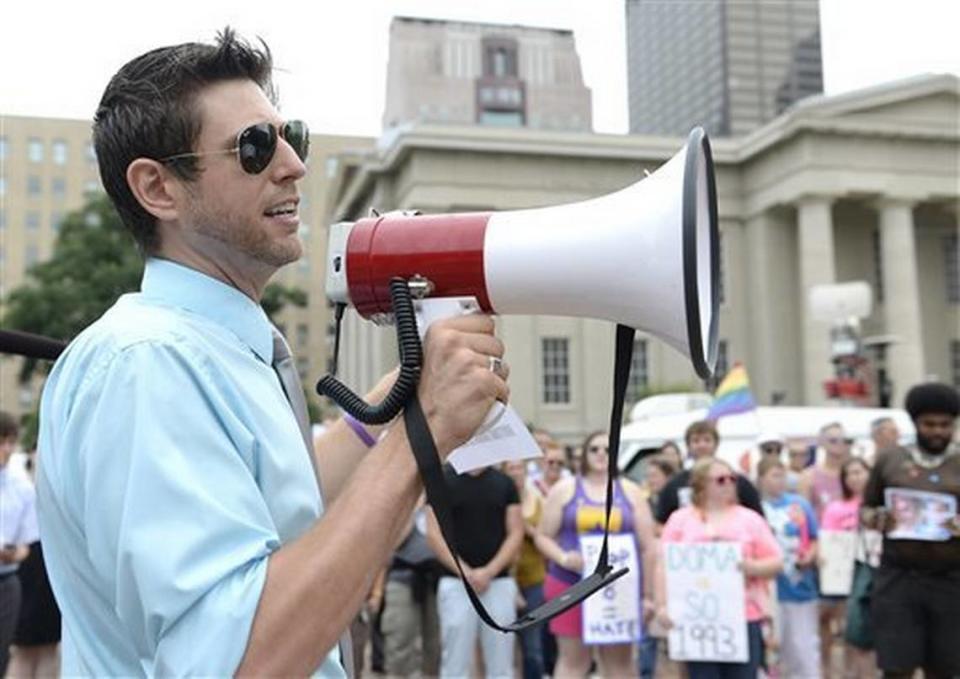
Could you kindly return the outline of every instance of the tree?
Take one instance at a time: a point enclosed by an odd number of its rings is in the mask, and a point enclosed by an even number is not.
[[[121,295],[138,290],[143,270],[143,259],[106,195],[99,193],[90,196],[83,207],[68,214],[62,223],[52,256],[49,260],[34,265],[28,270],[25,283],[12,291],[6,299],[2,327],[29,332],[69,341],[106,311]],[[307,302],[306,292],[271,282],[266,288],[262,303],[271,321],[287,303],[303,307]],[[20,383],[26,383],[39,372],[45,374],[51,365],[28,358],[23,363],[19,375]]]

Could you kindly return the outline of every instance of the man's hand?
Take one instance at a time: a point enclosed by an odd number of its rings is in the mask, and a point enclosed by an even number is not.
[[[478,568],[469,568],[464,563],[464,572],[468,581],[477,594],[481,595],[489,588],[492,578],[486,569],[482,567]]]
[[[427,333],[424,344],[424,359],[418,395],[440,453],[444,457],[471,437],[487,415],[495,400],[507,402],[509,395],[506,378],[509,371],[504,362],[499,375],[490,369],[490,357],[503,358],[504,344],[494,336],[494,323],[491,317],[479,315],[469,315],[434,322]]]

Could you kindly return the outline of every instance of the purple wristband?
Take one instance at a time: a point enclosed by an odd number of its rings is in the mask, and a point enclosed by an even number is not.
[[[348,413],[343,413],[343,419],[346,423],[354,432],[357,436],[368,448],[372,448],[376,444],[376,440],[364,426],[363,424],[358,421]]]

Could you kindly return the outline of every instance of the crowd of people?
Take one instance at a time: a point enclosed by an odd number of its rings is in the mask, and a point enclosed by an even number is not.
[[[398,568],[409,571],[411,539],[424,545],[419,562],[429,564],[414,621],[432,619],[432,623],[393,624],[398,609],[406,611],[412,598],[407,592],[386,595],[372,617],[375,645],[372,669],[390,675],[569,677],[598,676],[781,677],[844,677],[909,676],[914,668],[924,668],[927,677],[951,676],[956,667],[955,651],[942,642],[949,598],[919,602],[905,598],[925,582],[942,592],[956,592],[957,518],[949,522],[953,537],[945,546],[932,543],[936,558],[916,561],[931,545],[915,544],[905,558],[922,572],[902,576],[917,579],[900,599],[898,612],[891,620],[863,617],[864,594],[854,582],[855,570],[868,570],[879,583],[899,561],[883,560],[884,536],[894,525],[882,490],[892,482],[907,488],[927,489],[919,474],[892,479],[913,450],[925,450],[940,472],[934,483],[953,493],[960,453],[942,428],[930,436],[923,427],[926,416],[956,418],[957,393],[944,385],[928,384],[913,390],[905,405],[916,423],[919,447],[902,447],[894,421],[884,417],[873,423],[870,455],[853,454],[853,442],[839,422],[824,423],[815,440],[783,437],[767,431],[758,437],[756,454],[735,466],[715,456],[720,438],[714,422],[694,422],[682,435],[684,454],[673,440],[647,455],[615,480],[609,533],[633,535],[638,551],[639,606],[645,624],[635,643],[586,645],[580,604],[541,627],[525,630],[513,638],[485,627],[474,613],[457,578],[453,556],[440,537],[429,508],[422,508],[387,570],[388,589]],[[592,432],[579,446],[561,445],[546,430],[532,430],[544,454],[533,462],[513,461],[457,478],[448,471],[448,482],[456,486],[457,523],[471,539],[461,558],[468,578],[498,621],[505,622],[559,596],[585,575],[580,537],[603,533],[609,445],[606,432]],[[663,544],[729,541],[742,546],[748,655],[746,663],[688,662],[681,667],[669,659],[666,640],[672,622],[667,611]],[[822,588],[820,571],[834,555],[819,543],[837,534],[854,546],[845,593]],[[875,639],[894,633],[904,620],[924,621],[907,633],[921,635],[913,644],[900,641],[878,651]],[[888,525],[879,527],[874,516],[884,516]]]

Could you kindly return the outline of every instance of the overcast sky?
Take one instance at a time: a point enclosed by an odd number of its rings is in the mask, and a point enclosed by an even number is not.
[[[289,115],[306,119],[315,133],[378,135],[383,107],[389,21],[397,15],[573,29],[587,85],[593,91],[594,125],[597,132],[625,133],[628,127],[623,0],[327,0],[272,2],[244,0],[83,1],[10,0],[3,9],[4,30],[0,34],[0,114],[90,118],[109,77],[127,60],[155,46],[196,40],[209,41],[224,24],[233,25],[246,35],[263,37],[274,51],[283,110]],[[960,3],[956,0],[820,0],[826,93],[839,93],[925,72],[949,72],[960,75]]]

